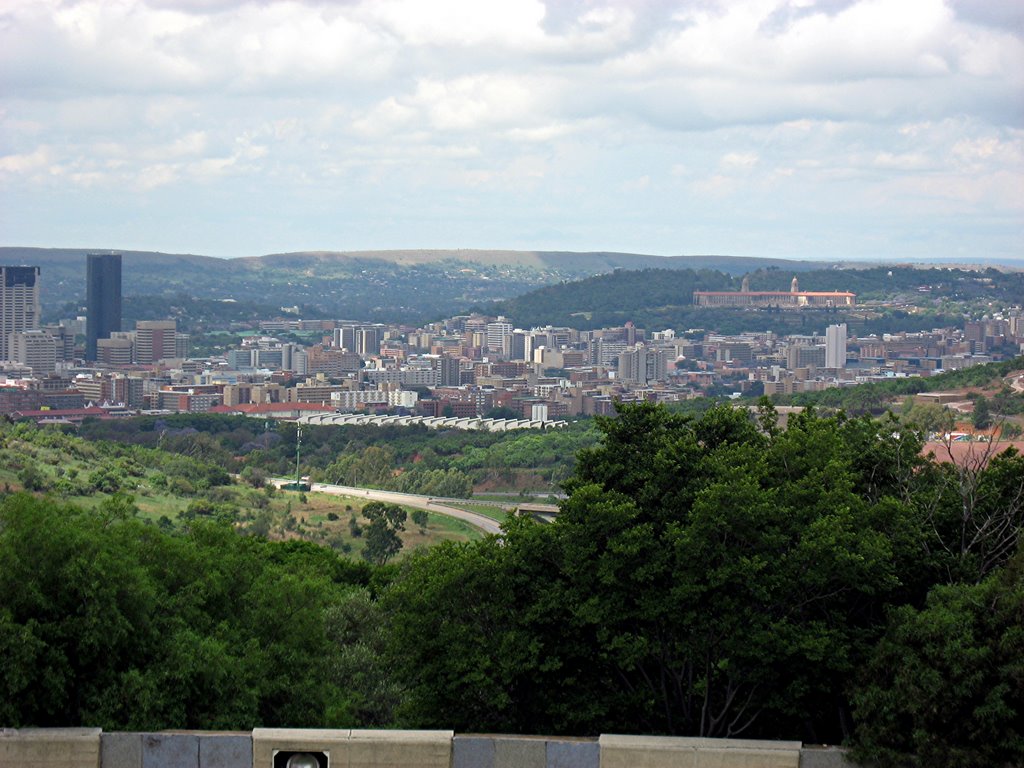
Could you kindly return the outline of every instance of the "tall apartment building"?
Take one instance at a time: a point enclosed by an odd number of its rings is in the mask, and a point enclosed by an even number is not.
[[[56,342],[50,334],[41,330],[25,330],[10,334],[9,343],[11,359],[31,368],[34,377],[42,377],[55,372],[56,368],[57,353]]]
[[[461,383],[461,363],[460,359],[446,355],[442,355],[438,360],[439,386],[459,386]]]
[[[385,326],[376,324],[368,325],[349,323],[344,323],[333,330],[333,346],[366,357],[380,353],[381,343],[384,339]]]
[[[74,346],[75,336],[74,331],[63,324],[45,325],[41,326],[41,330],[46,331],[55,340],[56,350],[56,358],[58,362],[69,362],[73,360],[74,356]]]
[[[847,351],[847,325],[841,324],[828,326],[826,330],[825,363],[825,368],[845,368]]]
[[[176,338],[176,320],[164,320],[136,321],[135,347],[136,361],[141,364],[152,364],[161,360],[175,358],[177,353]]]
[[[652,382],[665,381],[667,377],[667,361],[668,355],[665,349],[647,347],[643,344],[638,344],[634,347],[623,351],[618,358],[618,376],[621,381],[631,383],[645,385]]]
[[[10,335],[19,332],[38,329],[40,313],[39,290],[39,267],[27,266],[0,266],[0,341],[0,360],[13,360]]]
[[[818,345],[792,344],[786,349],[787,363],[788,370],[794,370],[798,368],[815,367],[825,367],[825,347]]]
[[[97,360],[97,340],[110,338],[112,333],[121,330],[122,304],[121,254],[87,254],[86,299],[87,308],[86,331],[86,360],[93,361]]]
[[[511,337],[513,332],[513,325],[499,318],[500,321],[489,323],[485,326],[485,331],[486,345],[488,350],[493,353],[508,355],[510,354],[512,345]]]

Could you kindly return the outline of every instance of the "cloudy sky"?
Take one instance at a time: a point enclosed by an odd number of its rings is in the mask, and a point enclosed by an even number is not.
[[[546,0],[87,0],[0,0],[0,244],[162,250],[230,257],[306,249],[489,248],[911,260],[978,257],[1007,262],[1024,258],[1024,2],[1020,0]]]

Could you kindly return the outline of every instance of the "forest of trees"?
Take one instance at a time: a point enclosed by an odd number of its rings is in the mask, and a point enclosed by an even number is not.
[[[9,493],[0,502],[0,723],[6,726],[91,725],[123,729],[363,726],[440,727],[466,731],[577,734],[620,732],[802,739],[807,742],[852,744],[856,756],[884,766],[1016,765],[1024,761],[1024,561],[1019,534],[1024,517],[1024,457],[1012,451],[960,468],[921,457],[922,436],[896,419],[795,414],[782,432],[767,401],[755,418],[746,409],[718,406],[695,418],[648,404],[623,406],[618,416],[595,421],[602,439],[579,454],[558,519],[548,526],[520,517],[507,523],[503,536],[427,549],[396,564],[351,563],[322,546],[241,536],[230,524],[196,520],[175,531],[145,524],[115,502],[84,511],[48,497]],[[390,510],[374,509],[370,519],[386,519]]]

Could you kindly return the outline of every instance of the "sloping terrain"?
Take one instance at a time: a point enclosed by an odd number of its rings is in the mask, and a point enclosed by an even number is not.
[[[712,256],[670,257],[631,254],[457,250],[433,250],[287,253],[227,260],[197,255],[125,250],[123,254],[123,292],[125,296],[187,297],[309,309],[307,313],[333,317],[398,322],[416,322],[448,315],[475,304],[511,298],[542,286],[585,278],[619,269],[669,268],[678,269],[710,267],[737,275],[756,268],[784,264],[787,272],[820,266],[813,263]],[[85,255],[95,249],[56,249],[0,247],[0,263],[38,265],[41,269],[41,291],[44,310],[52,317],[82,307],[85,289]]]

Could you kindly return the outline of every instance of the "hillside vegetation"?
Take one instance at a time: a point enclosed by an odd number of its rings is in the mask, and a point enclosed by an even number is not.
[[[179,530],[195,521],[219,521],[241,533],[277,540],[301,539],[327,546],[350,558],[375,558],[374,542],[362,534],[373,522],[365,516],[366,500],[311,494],[280,493],[266,483],[267,473],[256,466],[244,467],[212,437],[187,426],[158,421],[151,441],[123,442],[101,439],[95,431],[86,439],[51,428],[37,428],[26,423],[13,425],[0,421],[0,487],[6,492],[25,490],[84,508],[133,519],[169,531]],[[479,530],[445,516],[431,514],[419,525],[395,531],[404,553],[445,540],[468,540],[480,537]],[[228,471],[241,471],[241,482],[237,482]]]
[[[265,255],[228,260],[204,256],[123,250],[123,290],[126,297],[148,297],[135,314],[126,306],[128,320],[150,319],[144,303],[170,299],[180,303],[183,297],[217,302],[227,300],[259,308],[262,318],[279,314],[281,307],[299,307],[303,316],[395,322],[422,322],[450,315],[451,308],[511,297],[545,284],[578,279],[618,268],[671,267],[709,267],[740,271],[786,262],[775,259],[754,259],[723,256],[665,257],[634,254],[452,250],[327,252],[323,251]],[[90,249],[56,249],[0,247],[2,263],[40,265],[43,303],[49,320],[77,313],[85,298],[85,257]],[[808,269],[808,262],[790,262],[792,269]],[[162,316],[193,317],[184,312]],[[225,316],[237,313],[223,307]]]
[[[598,436],[592,422],[584,420],[564,429],[549,431],[521,430],[504,433],[457,430],[439,432],[420,426],[303,426],[301,456],[302,472],[317,481],[466,499],[478,486],[514,493],[527,489],[549,491],[569,475],[577,451],[594,443]],[[222,466],[256,469],[268,475],[289,475],[295,470],[297,428],[292,422],[270,425],[246,417],[203,414],[181,414],[175,416],[86,421],[79,434],[86,439],[144,446],[167,444],[167,433],[184,433]]]
[[[487,313],[505,315],[520,327],[559,325],[588,329],[619,326],[628,321],[650,330],[699,328],[724,333],[771,331],[781,334],[823,332],[827,325],[845,321],[855,334],[924,330],[963,323],[962,311],[973,302],[983,302],[987,311],[989,301],[1014,302],[1024,295],[1024,273],[977,272],[954,269],[916,269],[905,266],[848,270],[822,269],[799,272],[800,289],[815,291],[848,290],[858,294],[858,300],[900,298],[916,307],[914,311],[843,310],[837,309],[788,312],[775,309],[743,310],[694,307],[692,297],[694,290],[739,291],[742,279],[714,270],[667,269],[621,270],[579,281],[549,286],[478,309]],[[788,291],[795,271],[773,268],[750,273],[750,290]],[[928,285],[929,293],[920,293],[917,288]]]
[[[1017,765],[1024,760],[1022,680],[1024,676],[1024,559],[1020,536],[1024,515],[1024,457],[1011,450],[967,471],[921,457],[922,436],[897,420],[797,414],[781,432],[774,412],[717,406],[694,418],[648,404],[637,404],[596,422],[602,440],[579,454],[559,517],[548,526],[520,517],[507,522],[504,536],[425,549],[397,565],[350,564],[329,548],[242,535],[229,522],[195,516],[172,530],[143,523],[121,504],[88,509],[15,493],[0,498],[0,638],[0,719],[7,725],[95,725],[120,729],[385,726],[578,735],[625,732],[776,738],[855,745],[858,757],[881,766]],[[4,435],[9,447],[31,434],[16,426]]]
[[[1024,412],[1024,395],[1014,392],[1002,379],[1014,372],[1024,370],[1024,356],[998,362],[950,371],[927,377],[908,377],[860,384],[853,387],[833,388],[815,392],[773,396],[771,400],[777,404],[807,406],[819,406],[844,410],[849,414],[880,413],[894,406],[904,397],[925,392],[938,392],[966,387],[983,387],[991,390],[997,412],[1006,416]]]

